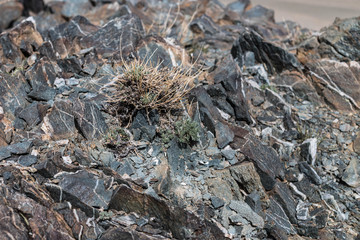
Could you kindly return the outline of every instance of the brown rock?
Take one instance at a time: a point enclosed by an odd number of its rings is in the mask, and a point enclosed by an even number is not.
[[[23,5],[20,3],[16,1],[0,1],[0,10],[1,14],[0,23],[0,32],[5,29],[9,27],[12,22],[16,20],[21,16],[23,9]]]

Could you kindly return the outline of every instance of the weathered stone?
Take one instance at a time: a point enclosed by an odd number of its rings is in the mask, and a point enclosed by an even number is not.
[[[99,177],[87,171],[83,170],[75,173],[67,173],[65,172],[55,177],[59,180],[59,187],[63,193],[62,200],[67,200],[76,206],[80,204],[83,204],[91,208],[94,207],[107,209],[112,195],[113,191],[112,189],[106,189],[107,179],[99,178]]]
[[[69,18],[74,17],[78,15],[82,15],[86,13],[92,8],[91,3],[87,0],[74,0],[76,1],[70,0],[66,0],[61,12],[63,16]]]
[[[231,51],[232,56],[236,59],[241,67],[244,66],[243,57],[247,51],[254,52],[257,63],[264,63],[271,74],[282,72],[282,71],[287,69],[289,70],[296,69],[300,68],[300,64],[295,56],[283,49],[268,42],[264,41],[260,35],[253,31],[246,31],[241,34],[239,38],[235,43]]]
[[[33,127],[39,124],[42,120],[45,115],[47,110],[49,107],[49,106],[37,103],[38,102],[34,102],[24,109],[18,110],[19,113],[16,113],[17,117],[18,117],[26,122],[29,128]]]
[[[288,217],[291,223],[295,224],[297,223],[296,218],[296,202],[287,186],[285,184],[278,182],[275,186],[273,190],[272,195],[275,199],[281,206]]]
[[[218,122],[215,127],[216,136],[217,144],[218,142],[218,146],[221,150],[223,148],[232,142],[234,137],[234,134],[228,126],[220,122]]]
[[[360,17],[344,19],[336,19],[332,25],[323,31],[319,38],[320,43],[324,43],[328,45],[333,51],[333,53],[319,51],[322,57],[328,57],[330,54],[330,57],[340,57],[340,61],[343,58],[358,61],[360,60],[360,37],[358,33],[359,29]]]
[[[270,199],[270,204],[269,208],[266,212],[266,216],[265,218],[266,224],[265,228],[269,230],[274,237],[278,235],[283,236],[285,233],[285,237],[286,235],[295,234],[296,232],[294,228],[291,224],[287,216],[279,203],[272,199]],[[278,238],[281,239],[285,239],[283,238]]]
[[[134,212],[142,215],[153,216],[157,217],[163,223],[165,228],[170,230],[175,238],[184,238],[184,231],[190,231],[189,234],[201,239],[220,239],[224,238],[224,234],[217,226],[217,225],[205,219],[201,219],[193,214],[178,207],[173,207],[165,202],[148,195],[136,191],[124,185],[121,185],[114,194],[109,205],[110,209],[119,210],[129,212]],[[194,231],[196,228],[196,234]]]
[[[137,42],[143,37],[145,33],[140,19],[134,15],[126,15],[126,16],[109,21],[108,23],[98,30],[83,37],[80,42],[82,48],[88,48],[92,47],[96,49],[97,52],[105,57],[120,57],[125,56],[134,50]]]
[[[56,76],[55,69],[46,57],[43,57],[35,63],[35,65],[33,66],[26,72],[26,76],[30,83],[33,90],[34,91],[38,91],[42,89],[46,86],[48,86],[52,87],[54,83]]]
[[[56,140],[64,139],[68,138],[72,136],[76,133],[75,120],[73,109],[70,103],[66,101],[58,101],[54,103],[54,104],[50,113],[46,117],[45,115],[44,121],[42,126],[42,130]]]
[[[315,138],[311,138],[306,140],[301,144],[300,149],[301,147],[301,155],[305,161],[306,161],[313,166],[314,166],[316,158],[317,148],[317,139]]]
[[[348,63],[325,59],[323,59],[307,65],[311,68],[310,74],[319,92],[323,95],[328,104],[332,107],[340,111],[349,112],[353,111],[353,108],[358,109],[360,108],[360,79],[359,75],[360,71],[360,65],[358,62],[352,61]]]
[[[323,182],[322,181],[320,177],[314,169],[306,162],[300,162],[299,164],[299,168],[301,172],[308,176],[309,178],[314,184],[319,185]]]
[[[74,109],[75,120],[80,132],[85,138],[90,140],[95,139],[102,138],[107,131],[108,128],[103,116],[98,107],[95,103],[87,101],[83,102],[78,100],[73,103]]]
[[[217,209],[223,206],[224,206],[225,202],[224,200],[215,196],[213,197],[211,197],[211,203],[214,208]]]
[[[23,6],[21,3],[14,1],[3,1],[1,2],[0,3],[0,11],[2,16],[0,20],[0,32],[5,29],[9,27],[11,23],[18,19],[21,15],[24,7]]]
[[[18,78],[5,75],[5,74],[0,73],[0,102],[4,112],[14,117],[15,110],[19,107],[25,105],[26,101],[26,93],[29,89],[29,87],[26,81],[23,77],[18,77]]]
[[[274,11],[266,8],[260,5],[257,5],[246,11],[243,15],[246,19],[251,21],[252,22],[265,22],[263,21],[275,22]]]
[[[264,220],[247,205],[248,204],[243,201],[240,201],[232,200],[230,204],[229,203],[229,208],[233,210],[239,214],[242,217],[246,219],[252,223],[255,226],[262,228],[264,227]]]
[[[354,151],[359,154],[360,154],[360,135],[359,133],[353,143]]]
[[[345,183],[352,187],[356,187],[355,188],[360,186],[360,164],[359,159],[353,158],[345,170],[343,174],[342,179]]]
[[[34,89],[30,92],[29,92],[28,96],[33,99],[39,101],[47,101],[52,100],[55,98],[56,94],[56,90],[52,88],[45,85],[41,85],[36,89]]]
[[[25,156],[20,156],[18,160],[19,163],[24,166],[30,166],[36,164],[38,160],[37,156],[29,155],[23,155]]]
[[[262,185],[264,186],[265,190],[271,190],[274,186],[276,182],[275,177],[284,178],[284,167],[274,149],[268,147],[262,144],[258,139],[251,135],[246,130],[239,127],[232,127],[235,134],[234,140],[231,146],[236,149],[239,148],[244,155],[252,162],[253,162],[260,177]]]
[[[255,191],[258,192],[261,197],[261,198],[265,198],[266,195],[259,176],[257,173],[253,163],[249,162],[246,162],[242,163],[238,164],[240,165],[235,165],[230,168],[230,172],[232,176],[239,184],[239,185],[243,187],[248,194],[250,194]]]
[[[207,185],[209,189],[209,193],[219,198],[224,199],[226,203],[230,203],[231,200],[243,200],[243,197],[240,191],[239,185],[238,184],[232,177],[229,170],[228,169],[224,169],[222,170],[218,170],[214,172],[215,177],[214,178],[210,178],[206,180],[206,185]]]

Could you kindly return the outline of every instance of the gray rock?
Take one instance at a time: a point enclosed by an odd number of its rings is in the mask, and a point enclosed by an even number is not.
[[[83,102],[80,100],[76,100],[73,104],[74,113],[76,125],[81,133],[85,138],[90,140],[103,138],[106,133],[108,128],[104,118],[97,105],[93,102],[87,101]]]
[[[211,197],[211,203],[214,208],[217,209],[223,206],[224,206],[225,202],[224,200],[215,196]]]
[[[16,20],[21,16],[24,9],[23,5],[21,3],[14,1],[4,1],[0,3],[0,11],[2,14],[2,16],[0,20],[0,31],[3,30],[4,30],[10,26],[10,24]]]
[[[218,145],[218,146],[221,150],[223,148],[232,142],[234,138],[234,134],[230,128],[226,125],[220,122],[218,122],[215,126],[216,138]]]
[[[31,146],[32,148],[33,142],[28,140],[28,141],[21,142],[4,147],[9,151],[9,152],[13,154],[20,155],[26,154],[30,152],[30,151]]]
[[[225,148],[221,150],[221,154],[228,160],[231,160],[235,158],[236,152],[237,151],[233,150],[230,146],[229,146],[225,147]]]
[[[347,184],[352,187],[356,187],[355,188],[360,186],[360,166],[359,159],[353,158],[352,159],[349,164],[346,168],[342,176],[342,180]]]
[[[106,183],[106,179],[102,179],[91,173],[84,170],[82,170],[75,173],[68,173],[64,172],[56,177],[59,181],[59,186],[63,193],[63,200],[67,200],[71,202],[73,206],[79,206],[79,204],[83,204],[91,208],[92,207],[101,208],[107,209],[113,192],[112,188],[107,189],[105,185]]]
[[[266,223],[266,227],[271,233],[272,231],[272,235],[283,235],[284,233],[287,235],[291,234],[295,234],[296,232],[294,228],[291,224],[287,216],[279,203],[272,199],[270,199],[270,205],[268,211],[267,209],[265,220],[267,224]]]
[[[87,13],[91,8],[92,7],[91,3],[87,0],[66,0],[61,12],[63,16],[69,18],[74,17],[78,15],[83,15]]]
[[[29,166],[33,165],[38,162],[38,157],[33,155],[23,155],[25,156],[20,156],[18,160],[19,163],[24,166]]]
[[[272,195],[276,201],[280,204],[283,209],[288,217],[291,223],[295,224],[297,223],[296,218],[296,202],[291,192],[285,184],[278,182],[275,186],[273,190],[273,194]]]
[[[11,157],[11,154],[9,150],[5,147],[0,147],[0,161],[5,159]]]
[[[264,188],[262,186],[261,180],[255,168],[253,163],[249,162],[245,162],[238,165],[231,166],[230,168],[230,172],[232,176],[235,180],[241,186],[245,189],[247,193],[258,192],[263,199],[266,196]]]
[[[233,210],[239,214],[242,217],[246,219],[252,223],[255,226],[262,228],[264,227],[264,220],[256,213],[252,210],[248,204],[243,201],[240,201],[232,200],[229,205],[229,208]]]
[[[305,161],[306,161],[313,166],[314,166],[315,160],[316,160],[317,146],[317,139],[315,138],[311,138],[306,140],[301,144],[300,149],[301,147],[301,155]]]
[[[322,181],[320,177],[314,169],[306,162],[300,162],[299,164],[299,168],[301,172],[308,176],[309,178],[314,184],[319,185],[323,182]]]
[[[266,42],[259,34],[254,31],[244,31],[236,42],[232,48],[231,52],[232,56],[236,59],[241,67],[244,65],[243,58],[246,52],[250,51],[255,54],[255,58],[258,63],[264,63],[271,74],[273,74],[277,72],[281,72],[286,69],[291,70],[300,68],[300,64],[294,55],[279,47],[274,45],[270,42]]]

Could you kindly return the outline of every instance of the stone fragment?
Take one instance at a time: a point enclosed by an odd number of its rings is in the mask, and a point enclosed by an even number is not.
[[[299,164],[299,168],[301,172],[308,176],[309,178],[314,184],[319,185],[323,182],[322,181],[320,177],[314,169],[306,162],[300,162]]]
[[[233,131],[235,134],[234,140],[231,146],[236,149],[240,149],[247,159],[254,163],[256,170],[260,177],[263,187],[267,190],[271,190],[274,186],[276,182],[275,178],[278,177],[283,178],[285,173],[284,167],[274,149],[268,147],[264,145],[255,137],[250,134],[245,129],[238,127],[233,127]]]
[[[311,138],[306,140],[300,145],[301,151],[301,155],[303,159],[313,166],[314,166],[315,160],[316,160],[317,146],[317,139],[315,138]]]
[[[268,9],[260,5],[256,5],[245,12],[243,16],[248,20],[249,20],[252,22],[264,22],[266,21],[275,23],[274,11],[270,9]]]
[[[240,201],[232,200],[229,205],[229,208],[233,210],[239,214],[242,217],[246,219],[251,222],[254,226],[261,228],[265,227],[264,226],[264,220],[256,213],[250,208],[248,204],[243,201]]]
[[[108,128],[104,118],[98,107],[94,102],[77,100],[73,104],[73,108],[75,119],[76,125],[83,136],[87,139],[92,140],[102,138],[106,133]]]
[[[29,86],[26,81],[25,78],[21,77],[11,77],[11,76],[0,73],[0,103],[2,107],[4,112],[14,116],[15,110],[19,107],[25,105],[26,101],[27,90],[28,92],[29,90]]]
[[[217,144],[218,142],[218,146],[221,150],[223,148],[232,142],[234,137],[234,134],[230,128],[226,125],[220,122],[218,122],[215,127],[216,136]]]
[[[98,30],[83,37],[80,41],[82,48],[88,48],[92,47],[96,49],[97,52],[107,58],[112,56],[115,57],[127,56],[132,50],[133,52],[137,42],[143,37],[145,33],[141,21],[137,16],[133,15],[127,15],[120,18],[117,18],[108,22],[108,23]]]
[[[112,195],[113,191],[112,189],[107,189],[105,184],[106,184],[107,179],[102,179],[91,173],[85,170],[82,170],[75,173],[67,173],[65,172],[61,174],[56,176],[56,179],[59,179],[59,187],[63,194],[63,200],[68,200],[75,206],[83,204],[91,208],[94,207],[107,209]]]
[[[2,18],[1,16],[0,20],[0,33],[2,29],[3,30],[4,30],[9,27],[11,23],[18,19],[22,14],[22,12],[24,8],[22,4],[16,1],[4,1],[0,2],[0,10]]]
[[[61,12],[64,17],[69,18],[74,17],[78,15],[83,15],[88,12],[91,8],[92,7],[90,2],[87,0],[66,0]]]
[[[42,129],[45,133],[50,135],[54,140],[66,139],[72,136],[76,133],[75,119],[72,106],[68,101],[58,101],[54,103],[54,104],[50,113],[45,117],[43,122]]]
[[[244,31],[240,36],[233,46],[231,50],[232,55],[238,62],[241,67],[244,66],[243,57],[247,51],[253,52],[255,54],[255,58],[258,63],[264,63],[271,74],[283,72],[281,71],[286,70],[295,70],[300,68],[300,64],[294,55],[279,47],[274,45],[270,42],[266,42],[259,34],[254,31]]]
[[[215,196],[211,197],[211,203],[214,208],[217,209],[223,206],[224,206],[225,202],[224,200]]]
[[[279,203],[272,199],[270,199],[270,204],[269,208],[266,212],[266,216],[265,218],[266,224],[265,228],[269,230],[271,233],[271,235],[281,235],[279,236],[294,234],[297,232],[291,224],[288,218],[283,209]],[[282,239],[284,238],[279,238]]]
[[[284,184],[280,182],[278,182],[272,191],[273,191],[272,195],[276,201],[280,204],[290,221],[291,223],[295,224],[297,223],[296,216],[296,201],[292,195],[292,194],[288,187]]]
[[[358,154],[360,154],[360,134],[358,134],[353,143],[354,151]]]
[[[252,162],[245,162],[230,167],[230,171],[231,175],[239,185],[243,187],[248,194],[250,194],[256,191],[263,199],[266,196],[264,188],[262,186],[261,180]]]
[[[346,168],[342,176],[342,180],[347,184],[352,187],[356,187],[355,188],[360,186],[360,163],[359,159],[353,157],[349,164]]]

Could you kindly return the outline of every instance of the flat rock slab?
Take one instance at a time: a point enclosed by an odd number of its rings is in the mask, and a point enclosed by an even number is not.
[[[252,223],[252,225],[257,226],[255,227],[263,228],[264,226],[264,221],[258,214],[254,212],[246,202],[242,201],[240,201],[232,200],[229,205],[229,208],[233,210],[239,214],[239,215]]]
[[[87,206],[91,208],[94,207],[107,209],[113,193],[113,189],[107,189],[105,185],[107,184],[109,179],[102,179],[92,173],[82,170],[75,173],[65,173],[59,174],[56,178],[60,180],[58,185],[63,192],[64,198],[68,198],[72,204],[77,205],[76,201],[79,201]]]
[[[353,187],[359,187],[360,185],[360,160],[355,158],[353,158],[345,170],[343,176],[342,175],[342,180],[350,186]]]

